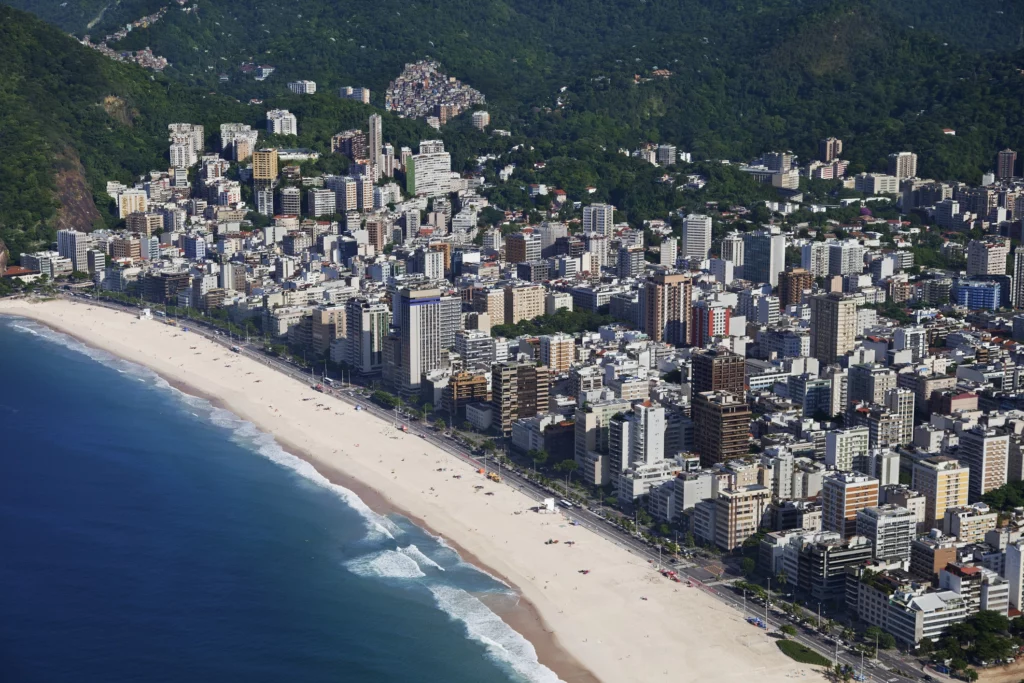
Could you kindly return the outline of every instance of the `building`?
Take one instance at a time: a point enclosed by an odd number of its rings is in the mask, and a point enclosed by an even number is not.
[[[278,176],[278,151],[275,149],[266,148],[255,151],[252,156],[252,176],[257,185],[260,181],[269,184],[276,180]]]
[[[763,485],[754,484],[740,487],[721,490],[714,500],[714,541],[716,546],[729,552],[739,547],[759,530],[763,517],[771,502],[771,490]]]
[[[534,416],[547,410],[550,385],[550,374],[547,366],[536,366],[532,364],[510,362],[508,363],[497,363],[492,366],[492,405],[498,428],[504,436],[510,436],[512,432],[512,423],[520,419]]]
[[[842,140],[832,137],[819,141],[818,150],[818,160],[824,163],[829,163],[839,158],[842,153],[843,147]]]
[[[865,249],[857,240],[848,239],[829,243],[829,254],[828,258],[830,275],[842,275],[859,274],[864,271],[864,257]]]
[[[692,413],[694,424],[694,437],[695,449],[700,456],[702,466],[708,467],[748,453],[751,412],[743,398],[720,390],[693,394]]]
[[[688,343],[692,326],[692,281],[689,275],[656,272],[647,279],[640,294],[641,320],[641,329],[656,342],[663,342],[680,345]]]
[[[626,279],[635,278],[643,273],[645,266],[645,261],[644,257],[645,249],[643,246],[635,245],[623,247],[618,250],[616,274],[621,278]]]
[[[60,256],[71,260],[73,271],[85,273],[90,272],[88,265],[88,252],[92,245],[92,240],[88,234],[71,229],[62,229],[57,232],[57,242],[58,252]]]
[[[970,506],[947,508],[944,517],[942,527],[944,534],[955,537],[962,543],[979,543],[984,542],[986,534],[990,531],[996,529],[999,516],[997,512],[991,510],[987,504],[981,503],[975,503]]]
[[[896,177],[899,180],[916,177],[918,160],[917,155],[911,152],[899,152],[888,155],[888,175]]]
[[[346,99],[352,99],[366,104],[370,104],[370,89],[362,87],[343,86],[339,90],[339,97]]]
[[[796,305],[801,303],[804,291],[812,289],[815,276],[809,271],[802,268],[789,268],[780,275],[779,291],[780,306],[784,308],[791,305]]]
[[[286,110],[274,109],[276,110],[269,110],[266,115],[268,134],[281,135],[297,135],[297,120],[295,116]]]
[[[404,288],[398,292],[394,321],[398,336],[392,350],[399,356],[393,360],[394,369],[393,384],[404,396],[413,396],[419,393],[423,375],[441,366],[441,292],[436,289],[418,289]]]
[[[810,334],[811,356],[826,364],[831,364],[854,349],[857,333],[857,299],[836,294],[811,296],[811,317]]]
[[[391,313],[386,303],[362,298],[351,298],[346,303],[346,331],[343,360],[352,370],[362,375],[378,374],[383,368],[383,355],[384,341],[390,331]]]
[[[129,189],[121,192],[117,197],[119,212],[119,218],[125,219],[131,214],[139,212],[147,212],[148,196],[145,190],[141,189]]]
[[[825,463],[830,467],[840,471],[853,471],[858,460],[866,456],[870,449],[869,432],[868,427],[854,427],[846,429],[829,431],[826,436],[826,446]]]
[[[692,369],[691,390],[693,394],[722,391],[730,392],[742,399],[745,394],[745,358],[722,348],[693,354],[692,359]]]
[[[514,324],[524,320],[532,320],[544,314],[545,296],[545,288],[541,285],[523,285],[519,286],[504,287],[504,311],[503,320],[504,324]],[[495,317],[491,315],[491,325],[501,324],[494,321]]]
[[[475,128],[482,131],[486,129],[490,124],[490,116],[488,112],[480,110],[482,111],[475,111],[472,115],[472,123]]]
[[[342,154],[348,157],[352,160],[364,160],[368,159],[368,141],[366,133],[358,129],[350,129],[332,136],[331,141],[331,152]]]
[[[461,372],[452,375],[444,389],[441,408],[454,420],[464,411],[466,406],[470,404],[483,404],[491,402],[491,393],[487,374],[483,372]]]
[[[543,335],[539,337],[540,349],[540,364],[547,366],[554,374],[567,373],[574,359],[575,347],[575,340],[573,336],[563,333],[558,333],[551,335]]]
[[[867,538],[872,542],[874,559],[884,563],[892,562],[909,563],[911,554],[911,543],[916,534],[916,516],[911,511],[896,505],[886,504],[884,505],[867,507],[858,511],[856,515],[856,534]]]
[[[922,494],[926,499],[925,517],[927,526],[933,528],[941,526],[947,509],[967,506],[969,486],[969,470],[955,459],[943,456],[937,456],[920,460],[913,464],[911,487]]]
[[[297,81],[289,82],[287,85],[288,89],[293,93],[298,94],[315,94],[316,90],[316,84],[314,81],[306,80],[299,80]]]
[[[960,434],[960,444],[956,456],[960,463],[969,469],[968,503],[979,502],[985,493],[1002,486],[1007,482],[1009,448],[1010,436],[1001,430],[978,425]]]
[[[1003,290],[1003,285],[995,280],[983,280],[979,281],[958,279],[954,282],[950,295],[951,302],[971,310],[995,310],[1000,307]]]
[[[830,531],[834,531],[848,538],[857,533],[857,513],[861,510],[878,505],[878,497],[879,481],[873,477],[851,472],[836,472],[824,477],[821,495],[822,511],[822,529]]]
[[[382,152],[383,148],[382,125],[382,117],[378,114],[372,114],[369,118],[368,151],[369,158],[374,167],[381,170],[383,166]]]
[[[659,264],[671,269],[675,267],[679,257],[679,243],[677,238],[664,238],[659,249]]]
[[[968,245],[967,252],[967,276],[1001,275],[1006,274],[1011,241],[1007,238],[991,236],[981,240],[971,240]]]
[[[695,214],[688,214],[683,221],[681,256],[686,259],[695,259],[702,262],[707,259],[711,248],[712,226],[712,220],[710,216]]]
[[[583,219],[582,224],[584,233],[595,233],[606,237],[611,238],[613,233],[615,206],[604,204],[594,204],[583,207]]]
[[[1017,157],[1017,153],[1013,150],[1009,149],[1004,149],[998,153],[997,157],[996,172],[996,178],[1001,180],[1015,177],[1015,170]]]
[[[447,195],[451,188],[451,158],[448,152],[442,152],[423,153],[424,144],[420,144],[421,153],[410,157],[406,164],[406,190],[409,195],[417,196],[438,197]]]
[[[520,232],[508,235],[505,241],[505,247],[506,261],[511,264],[527,262],[535,262],[540,260],[542,256],[542,244],[541,239],[537,234]]]
[[[801,249],[801,265],[803,269],[811,273],[813,278],[826,277],[829,273],[830,245],[826,242],[821,242],[813,241],[804,245]]]
[[[785,269],[785,248],[786,242],[785,235],[765,230],[743,234],[744,246],[744,265],[743,278],[754,283],[768,283],[775,287],[779,282],[779,273]]]
[[[745,255],[744,248],[744,242],[740,233],[734,232],[726,236],[721,243],[721,258],[733,264],[737,277],[742,271],[738,269],[743,268]]]

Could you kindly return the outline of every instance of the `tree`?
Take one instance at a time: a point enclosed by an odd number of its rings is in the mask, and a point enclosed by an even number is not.
[[[786,585],[787,585],[788,579],[786,572],[784,570],[780,570],[776,576],[776,580],[780,588],[780,590],[784,590]]]
[[[569,459],[559,462],[555,467],[556,470],[566,475],[567,479],[567,482],[571,481],[571,477],[572,473],[578,470],[579,466],[575,460]]]
[[[445,430],[446,424],[443,419],[439,418],[434,421],[433,425],[436,430],[441,431]]]
[[[965,668],[962,673],[966,680],[972,683],[978,680],[979,676],[978,672],[973,668]]]
[[[780,632],[789,637],[794,637],[797,633],[797,629],[793,625],[789,624],[785,624],[779,628]]]
[[[431,403],[426,403],[422,406],[423,414],[428,415],[434,412],[434,405]]]
[[[753,559],[748,557],[744,557],[741,562],[741,569],[744,576],[752,576],[756,569],[756,563]]]
[[[527,453],[527,457],[533,461],[535,470],[538,467],[543,465],[548,459],[548,453],[542,449],[532,449]]]

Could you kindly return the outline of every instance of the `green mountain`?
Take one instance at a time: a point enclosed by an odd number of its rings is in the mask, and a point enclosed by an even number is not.
[[[178,120],[206,125],[208,150],[216,150],[220,123],[238,121],[262,128],[267,107],[245,105],[230,97],[184,85],[173,79],[111,60],[29,14],[0,5],[0,128],[0,238],[14,255],[53,240],[55,231],[63,227],[88,228],[117,222],[105,187],[108,180],[131,182],[153,169],[167,169],[167,125]],[[329,136],[345,128],[365,126],[371,107],[329,96],[306,98],[285,95],[268,101],[266,106],[287,106],[303,120],[300,137],[287,142],[329,151]],[[395,142],[410,145],[429,134],[425,124],[387,116],[387,125]],[[324,164],[341,163],[336,159],[326,159]]]
[[[645,140],[669,141],[702,157],[749,158],[771,148],[789,148],[806,158],[814,153],[818,136],[844,137],[855,169],[875,169],[889,152],[908,148],[920,154],[923,174],[973,179],[992,166],[996,148],[1022,143],[1020,56],[1013,53],[1024,26],[1024,4],[1010,0],[930,0],[645,0],[627,3],[622,0],[432,0],[356,0],[341,7],[321,0],[207,0],[188,12],[174,4],[160,23],[131,32],[118,47],[136,49],[148,46],[171,61],[169,75],[183,82],[246,98],[280,93],[288,80],[308,77],[330,92],[342,85],[368,85],[381,105],[384,89],[406,62],[432,56],[449,72],[486,94],[494,123],[520,131],[530,138],[560,142],[584,140],[598,146],[631,146]],[[262,84],[239,72],[241,62],[272,64],[278,71]],[[671,70],[671,78],[646,80],[654,68]],[[956,140],[942,134],[945,127],[958,130]]]

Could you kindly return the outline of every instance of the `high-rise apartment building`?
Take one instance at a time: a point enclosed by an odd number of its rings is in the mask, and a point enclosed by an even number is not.
[[[926,501],[925,513],[926,525],[933,528],[941,525],[947,508],[967,506],[969,486],[969,470],[955,459],[943,456],[937,456],[920,460],[913,464],[911,488],[923,494]]]
[[[906,152],[891,153],[888,158],[888,175],[893,176],[899,180],[917,177],[917,165],[918,159],[916,153]]]
[[[744,279],[757,283],[769,283],[774,287],[778,285],[780,272],[785,269],[785,235],[767,230],[761,230],[744,234],[744,268],[743,275]]]
[[[406,166],[407,193],[416,196],[438,197],[448,194],[451,188],[451,158],[449,153],[443,151],[434,153],[423,153],[409,157]],[[424,149],[422,142],[419,148]]]
[[[771,489],[762,485],[754,484],[721,490],[714,500],[714,542],[717,547],[730,551],[739,547],[749,538],[758,532],[763,517],[771,502]]]
[[[692,369],[691,394],[722,391],[729,392],[742,399],[745,395],[746,380],[745,375],[745,357],[724,349],[717,349],[693,354],[692,359]]]
[[[893,504],[877,505],[858,510],[856,517],[856,534],[870,539],[874,549],[874,559],[883,562],[900,562],[909,563],[911,554],[911,544],[916,534],[916,515],[908,509]]]
[[[369,145],[366,133],[358,129],[352,129],[341,132],[331,137],[331,149],[332,153],[338,153],[346,156],[353,160],[361,160],[368,159],[368,153]]]
[[[382,129],[382,117],[378,114],[372,114],[369,118],[368,151],[370,160],[378,169],[382,169],[383,164],[382,155],[383,146]]]
[[[721,245],[721,258],[732,263],[735,269],[743,268],[744,263],[744,242],[740,233],[734,232],[723,238]],[[739,271],[737,271],[737,277],[739,277]]]
[[[957,458],[961,464],[969,469],[968,503],[979,502],[984,494],[1002,486],[1007,482],[1009,447],[1010,440],[1009,435],[998,429],[978,425],[961,433]]]
[[[861,274],[864,270],[864,257],[865,249],[857,240],[850,239],[829,243],[829,274],[835,275]]]
[[[585,233],[595,233],[611,238],[613,231],[615,206],[604,204],[594,204],[583,207],[583,220],[582,225]]]
[[[1013,279],[1013,289],[1011,293],[1011,306],[1014,308],[1024,308],[1024,249],[1018,247],[1014,252]]]
[[[1001,275],[1006,273],[1010,249],[1011,239],[997,236],[989,236],[980,240],[971,240],[968,245],[967,252],[967,276],[984,275]]]
[[[835,294],[828,294],[810,297],[811,307],[811,319],[810,334],[811,356],[817,358],[821,363],[830,364],[835,363],[838,359],[854,349],[857,332],[857,299]]]
[[[695,450],[699,453],[702,466],[708,467],[748,453],[751,412],[745,400],[732,393],[719,391],[693,394],[692,408]]]
[[[575,351],[575,338],[571,335],[563,333],[558,333],[550,335],[543,335],[539,337],[540,364],[549,367],[552,372],[558,374],[567,372],[573,363]]]
[[[679,255],[679,242],[677,238],[665,238],[660,245],[659,258],[659,264],[668,268],[675,268]]]
[[[440,290],[434,289],[416,289],[404,288],[398,291],[395,321],[398,333],[395,364],[397,372],[393,374],[397,388],[405,397],[419,393],[423,375],[441,366],[440,328],[441,320]]]
[[[692,327],[690,342],[693,346],[703,347],[717,337],[722,337],[730,335],[730,323],[732,312],[732,308],[721,302],[703,299],[694,304],[691,315]]]
[[[510,264],[539,261],[542,254],[542,242],[540,237],[533,233],[525,233],[519,232],[507,236],[505,240],[505,253],[506,261]]]
[[[475,128],[482,131],[486,129],[490,123],[490,116],[488,112],[480,110],[482,111],[477,111],[472,114],[472,123]]]
[[[857,533],[857,513],[865,508],[877,506],[879,483],[877,479],[862,474],[850,472],[834,472],[823,478],[821,495],[822,513],[822,530],[837,532],[848,538]]]
[[[511,435],[512,423],[519,419],[531,417],[547,410],[550,387],[550,372],[546,366],[538,366],[528,363],[511,363],[498,363],[492,366],[492,403],[498,427],[505,436]]]
[[[521,286],[512,286],[504,288],[504,324],[514,324],[524,320],[531,320],[544,314],[545,288],[541,285],[525,285]],[[491,324],[495,325],[494,319],[492,315]]]
[[[682,229],[682,257],[687,259],[706,260],[711,249],[712,221],[710,216],[695,214],[685,216]]]
[[[300,80],[296,81],[288,82],[287,86],[290,91],[295,94],[315,94],[317,85],[314,81],[306,80]]]
[[[254,182],[259,183],[261,181],[268,184],[276,180],[278,175],[278,153],[277,149],[261,149],[254,152],[252,156],[252,175]]]
[[[832,137],[819,141],[818,152],[818,159],[824,163],[829,163],[839,158],[842,153],[843,147],[842,140]]]
[[[88,252],[92,244],[89,234],[71,229],[64,229],[57,232],[57,244],[59,256],[71,259],[73,272],[89,273],[88,260]]]
[[[689,275],[656,272],[647,279],[640,294],[642,330],[657,342],[665,342],[679,345],[688,343],[692,322],[692,281]]]
[[[829,244],[826,242],[821,242],[813,241],[803,246],[801,250],[801,262],[802,268],[810,273],[814,278],[825,277],[829,274]]]
[[[789,268],[780,275],[780,306],[784,307],[786,306],[799,304],[802,298],[803,292],[812,288],[814,283],[814,275],[803,268]]]
[[[1013,150],[1009,149],[1004,149],[998,153],[997,159],[996,174],[997,179],[1006,179],[1014,177],[1017,157],[1017,153]]]
[[[863,426],[831,431],[826,434],[825,464],[829,467],[839,471],[854,471],[856,463],[870,451],[869,429]]]
[[[286,110],[274,109],[276,110],[269,110],[266,115],[268,134],[283,135],[297,135],[297,120],[295,116]]]

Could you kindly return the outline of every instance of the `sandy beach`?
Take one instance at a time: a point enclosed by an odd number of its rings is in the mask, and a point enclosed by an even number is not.
[[[812,667],[792,661],[778,650],[773,639],[744,622],[740,613],[696,589],[664,580],[647,562],[586,529],[569,525],[561,516],[532,513],[533,500],[510,487],[486,481],[467,464],[414,436],[396,432],[390,425],[255,361],[232,354],[219,345],[155,320],[137,320],[134,316],[82,302],[0,300],[0,312],[33,319],[154,371],[179,388],[211,399],[275,437],[284,448],[312,463],[323,476],[354,490],[377,512],[398,511],[453,542],[468,559],[512,584],[528,603],[501,615],[535,645],[540,660],[568,683],[679,681],[778,681],[822,678]],[[546,546],[551,537],[563,542]]]

